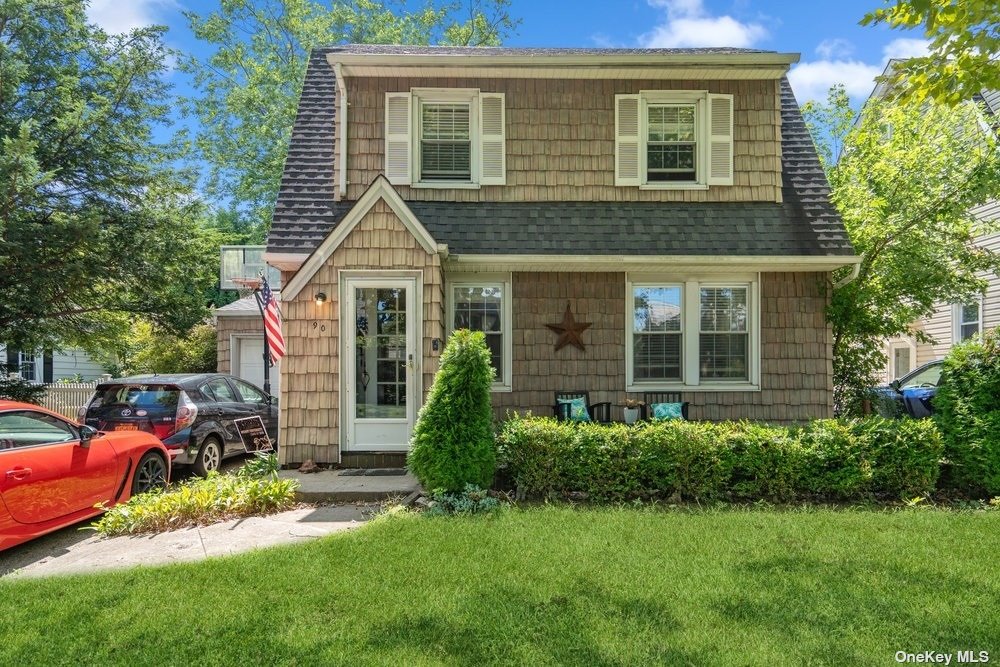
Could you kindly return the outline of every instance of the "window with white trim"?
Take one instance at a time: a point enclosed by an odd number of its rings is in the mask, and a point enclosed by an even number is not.
[[[615,95],[616,144],[615,185],[653,189],[662,188],[705,188],[715,185],[733,185],[733,95],[711,94],[705,91],[641,91],[639,94]]]
[[[682,349],[683,336],[681,318],[681,303],[683,286],[677,285],[665,286],[636,286],[633,293],[633,361],[634,377],[636,381],[681,381]]]
[[[512,346],[509,275],[495,276],[460,278],[449,285],[449,332],[464,328],[483,332],[490,352],[494,373],[493,390],[509,391],[511,384],[511,366]]]
[[[413,185],[419,187],[474,187],[505,184],[505,97],[503,93],[487,93],[474,89],[414,89],[408,92],[386,93],[385,116],[385,174],[393,185]]]
[[[955,342],[963,342],[973,337],[981,332],[982,304],[980,300],[976,300],[963,304],[955,304],[953,313],[954,325],[954,338]]]
[[[707,390],[756,389],[759,385],[759,316],[756,278],[736,281],[694,280],[675,281],[630,279],[628,285],[626,360],[627,391],[636,391],[678,388]]]

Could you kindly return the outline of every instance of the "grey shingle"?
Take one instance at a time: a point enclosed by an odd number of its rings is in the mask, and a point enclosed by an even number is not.
[[[854,254],[841,220],[829,199],[829,187],[787,79],[781,81],[783,202],[709,203],[604,202],[407,202],[439,243],[447,243],[452,254],[560,254],[797,255],[814,256]],[[335,79],[325,59],[326,50],[317,50],[311,56],[268,242],[269,251],[307,254],[320,244],[354,202],[334,202],[334,165]],[[409,50],[439,50],[446,47],[344,46],[360,53],[405,53]],[[502,49],[510,53],[590,53],[643,52],[639,50]],[[686,52],[739,52],[731,49],[682,49]]]
[[[774,54],[779,52],[765,50],[723,47],[681,48],[576,48],[488,47],[433,46],[403,45],[344,44],[335,46],[323,47],[322,52],[358,55],[408,55],[503,56],[564,56],[568,55],[591,56],[651,56],[684,55],[769,53]]]

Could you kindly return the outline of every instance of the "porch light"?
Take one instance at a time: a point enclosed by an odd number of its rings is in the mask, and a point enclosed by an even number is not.
[[[315,302],[317,306],[322,306],[326,302],[327,298],[326,294],[323,292],[318,292],[315,296]]]

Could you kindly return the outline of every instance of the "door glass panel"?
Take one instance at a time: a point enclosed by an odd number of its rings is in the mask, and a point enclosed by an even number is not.
[[[356,317],[356,342],[355,346],[356,396],[355,417],[361,419],[406,418],[407,348],[405,314],[407,296],[405,288],[355,288]]]

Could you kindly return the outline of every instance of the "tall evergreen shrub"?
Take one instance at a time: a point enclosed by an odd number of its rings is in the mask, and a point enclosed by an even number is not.
[[[442,489],[448,492],[460,492],[470,483],[487,489],[492,484],[496,463],[490,391],[493,375],[489,353],[483,332],[459,330],[453,333],[442,354],[439,368],[425,404],[421,410],[413,434],[407,465],[427,491]]]
[[[956,346],[944,360],[942,376],[934,402],[934,418],[943,437],[945,448],[945,457],[951,465],[944,483],[960,491],[974,495],[985,493],[992,496],[1000,495],[1000,334],[996,328],[984,333],[982,337]]]

